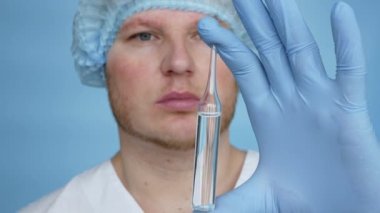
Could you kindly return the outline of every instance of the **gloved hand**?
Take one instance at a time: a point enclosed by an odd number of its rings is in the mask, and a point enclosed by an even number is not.
[[[239,188],[218,198],[215,212],[364,212],[380,212],[380,148],[368,115],[365,94],[365,60],[363,54],[360,35],[353,11],[347,4],[341,2],[336,4],[332,11],[332,27],[336,50],[337,70],[336,79],[330,79],[326,73],[316,43],[311,34],[293,0],[265,0],[266,8],[260,0],[235,0],[234,3],[242,21],[258,51],[259,57],[250,50],[229,31],[223,28],[212,18],[205,18],[199,22],[199,32],[203,40],[210,45],[214,44],[222,58],[232,71],[238,83],[248,111],[252,127],[256,135],[260,154],[259,166],[252,178]]]

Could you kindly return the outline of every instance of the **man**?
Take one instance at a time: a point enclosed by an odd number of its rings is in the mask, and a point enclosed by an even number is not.
[[[119,127],[120,151],[113,159],[73,179],[67,186],[27,208],[24,212],[190,212],[196,118],[196,106],[204,89],[208,71],[210,49],[199,36],[210,45],[214,44],[234,75],[245,100],[253,128],[257,136],[260,150],[260,163],[256,172],[257,154],[253,152],[246,153],[235,149],[229,144],[228,127],[233,114],[237,91],[237,86],[230,71],[222,61],[218,61],[218,88],[223,108],[218,164],[217,195],[225,194],[218,199],[216,212],[376,212],[380,209],[377,200],[380,194],[380,149],[367,114],[364,92],[364,66],[359,33],[352,10],[342,2],[333,8],[332,19],[338,66],[337,77],[334,81],[328,78],[323,68],[316,45],[293,0],[267,0],[265,5],[259,0],[246,1],[240,0],[233,1],[251,40],[257,48],[260,59],[248,48],[249,43],[238,21],[230,1],[142,1],[93,1],[82,1],[74,23],[73,53],[77,68],[84,83],[96,86],[106,84],[112,109]],[[243,182],[247,182],[236,190],[232,190]],[[205,14],[217,19],[204,18]]]
[[[95,81],[93,75],[102,75],[103,71],[88,74],[88,68],[78,65],[83,56],[77,56],[80,47],[74,42],[73,49],[74,57],[80,57],[76,62],[84,83],[93,85],[106,84],[112,109],[119,127],[120,141],[120,151],[112,160],[112,165],[108,162],[86,174],[78,176],[59,192],[48,197],[26,211],[35,211],[90,212],[94,211],[105,212],[191,212],[192,183],[194,168],[194,148],[198,102],[205,89],[209,72],[210,48],[199,38],[197,26],[198,22],[206,14],[193,12],[196,8],[190,7],[184,12],[156,0],[162,9],[142,11],[126,19],[121,25],[110,48],[107,52],[107,62],[105,66],[105,80],[100,77]],[[225,64],[219,58],[218,63],[218,78],[219,94],[223,107],[218,163],[217,190],[218,195],[229,191],[252,175],[258,161],[258,154],[252,151],[246,158],[246,153],[238,150],[230,145],[228,128],[234,113],[238,89],[232,74]],[[219,13],[223,10],[232,10],[232,2],[214,1],[207,3],[198,2],[198,6],[207,6]],[[84,23],[85,14],[78,14],[74,27],[76,31]],[[127,12],[147,3],[143,1],[129,7]],[[80,39],[81,35],[88,32],[76,32],[73,39]],[[87,5],[82,5],[80,12],[86,13]],[[113,180],[117,185],[110,187],[106,186]],[[103,196],[107,199],[97,201],[96,196]],[[229,3],[228,8],[221,7],[223,3]],[[106,196],[104,190],[111,191]],[[118,175],[104,174],[114,172]],[[89,5],[97,3],[89,1]],[[78,191],[79,186],[84,191]],[[89,196],[88,201],[83,197]]]

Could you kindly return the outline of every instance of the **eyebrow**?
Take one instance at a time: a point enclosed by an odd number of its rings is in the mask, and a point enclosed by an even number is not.
[[[122,24],[121,29],[120,27],[120,32],[125,30],[128,28],[132,28],[138,26],[156,27],[158,27],[162,25],[162,22],[157,19],[145,19],[140,17],[136,17],[135,19],[129,20]]]

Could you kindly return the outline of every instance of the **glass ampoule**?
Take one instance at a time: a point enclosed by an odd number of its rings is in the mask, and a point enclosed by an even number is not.
[[[214,45],[211,52],[210,71],[206,89],[198,107],[198,117],[196,137],[195,158],[195,163],[193,187],[193,193],[192,202],[194,211],[212,211],[215,207],[215,194],[217,169],[218,147],[220,131],[221,105],[217,92],[216,75],[216,51]]]

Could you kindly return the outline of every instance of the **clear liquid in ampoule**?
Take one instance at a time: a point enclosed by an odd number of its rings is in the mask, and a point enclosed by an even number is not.
[[[217,153],[219,137],[220,124],[221,112],[198,112],[197,138],[196,139],[196,155],[194,179],[193,198],[193,210],[200,211],[210,211],[214,209],[215,189],[216,174],[217,164]]]

